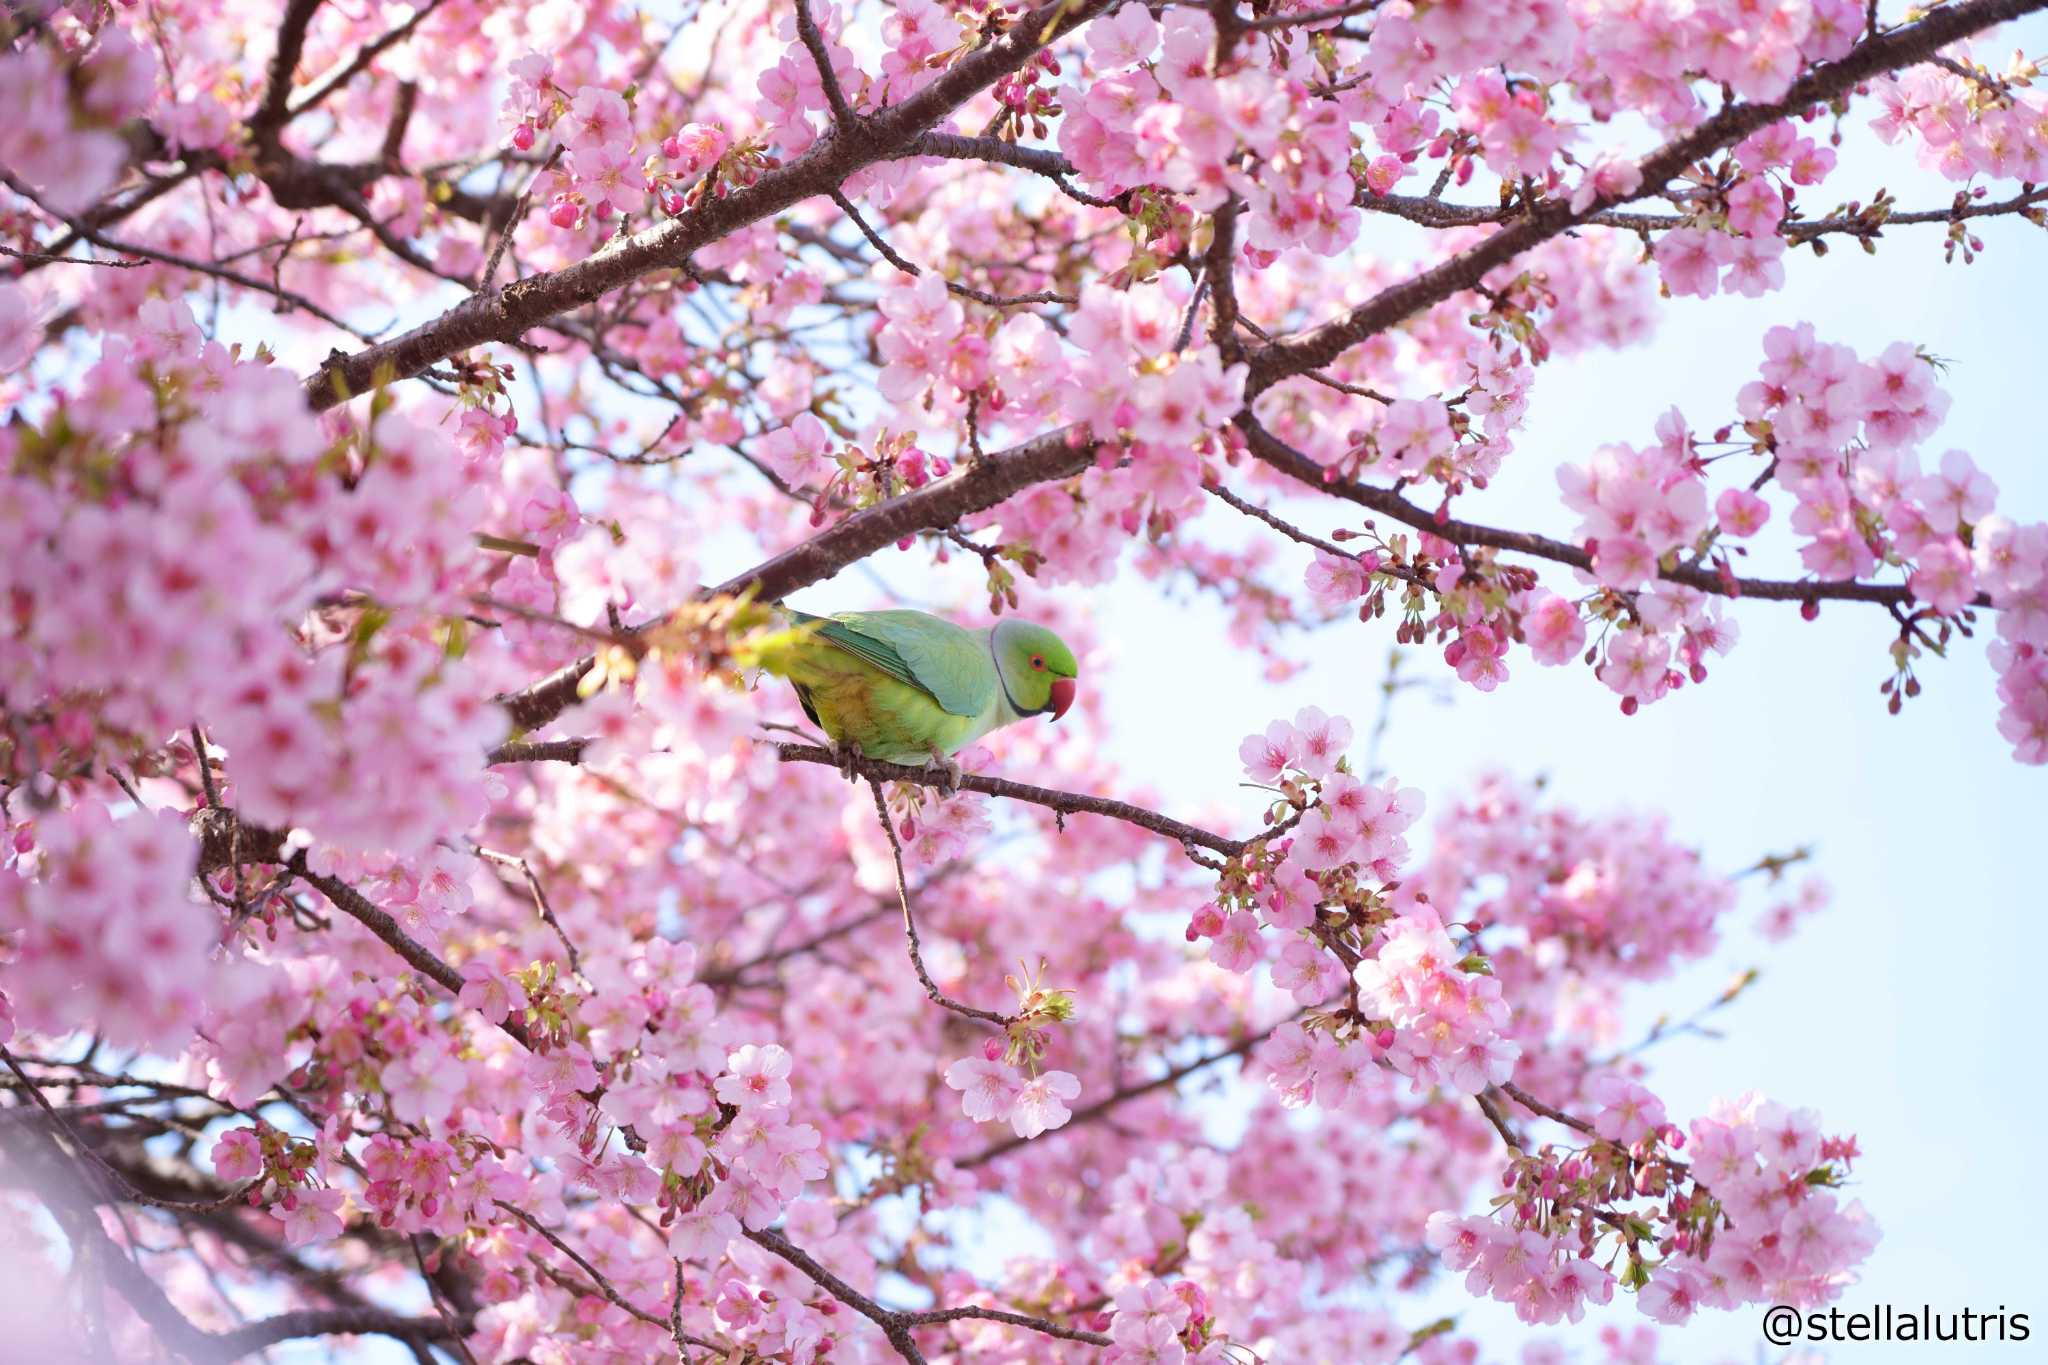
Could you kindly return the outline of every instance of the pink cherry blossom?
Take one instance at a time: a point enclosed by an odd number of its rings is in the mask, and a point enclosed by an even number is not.
[[[1723,491],[1715,501],[1716,520],[1725,532],[1743,538],[1755,535],[1768,521],[1770,513],[1769,505],[1754,492],[1740,488],[1731,488]]]
[[[344,1224],[341,1211],[346,1201],[345,1192],[332,1188],[308,1189],[289,1194],[283,1206],[272,1207],[272,1215],[281,1222],[285,1245],[294,1248],[331,1240],[341,1234]]]
[[[1256,916],[1244,911],[1231,914],[1216,932],[1208,954],[1209,960],[1228,971],[1243,972],[1258,964],[1266,955]]]
[[[1024,1084],[1009,1115],[1014,1130],[1020,1138],[1034,1138],[1044,1132],[1064,1126],[1072,1116],[1065,1102],[1078,1097],[1081,1089],[1079,1080],[1069,1072],[1055,1070],[1042,1073]]]
[[[747,1044],[730,1054],[726,1060],[726,1074],[718,1078],[714,1089],[721,1101],[746,1109],[762,1106],[785,1106],[790,1103],[792,1091],[788,1080],[792,1066],[791,1055],[780,1046]]]
[[[249,1128],[236,1128],[223,1133],[215,1142],[211,1154],[214,1173],[223,1181],[238,1182],[253,1179],[264,1171],[264,1162],[256,1130]]]
[[[1250,736],[1240,746],[1239,755],[1246,772],[1253,781],[1268,784],[1277,781],[1281,774],[1298,766],[1302,756],[1303,742],[1300,732],[1283,721],[1273,721],[1262,734]]]
[[[963,1110],[968,1118],[978,1122],[1002,1121],[1010,1118],[1025,1091],[1025,1083],[1011,1066],[986,1058],[964,1058],[949,1065],[944,1074],[946,1085],[962,1093]],[[1036,1102],[1040,1113],[1052,1100],[1042,1095]]]
[[[1311,706],[1299,711],[1294,720],[1293,731],[1298,737],[1298,755],[1294,766],[1311,777],[1327,777],[1350,743],[1353,731],[1350,722],[1342,717],[1327,716],[1318,708]]]

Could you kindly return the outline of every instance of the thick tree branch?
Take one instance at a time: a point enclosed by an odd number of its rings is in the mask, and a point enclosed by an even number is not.
[[[536,762],[560,762],[574,765],[580,763],[584,752],[590,742],[587,738],[566,738],[546,741],[514,741],[496,746],[487,754],[487,763],[492,766]]]
[[[323,0],[289,0],[278,31],[277,44],[269,66],[264,93],[257,109],[247,122],[253,139],[260,146],[273,141],[290,116],[289,98],[296,69],[303,52],[310,23]]]
[[[795,160],[723,198],[707,198],[685,214],[610,243],[581,262],[472,297],[441,316],[391,340],[330,360],[304,381],[309,403],[322,410],[368,390],[381,378],[406,379],[444,359],[487,342],[512,342],[555,316],[590,303],[632,281],[661,270],[681,268],[696,250],[807,199],[837,189],[850,175],[908,145],[975,93],[1025,64],[1037,51],[1095,17],[1110,0],[1048,0],[1020,17],[1005,34],[962,59],[910,98],[833,132]]]
[[[974,512],[982,511],[1035,484],[1076,475],[1093,461],[1096,447],[1083,428],[1066,427],[968,465],[926,487],[857,512],[816,535],[709,590],[707,595],[734,594],[751,590],[759,601],[773,602],[830,577],[863,558],[918,531],[943,528]],[[586,655],[525,689],[496,698],[520,728],[530,730],[548,723],[576,702],[578,684],[596,660]]]
[[[1653,196],[1700,158],[1732,145],[1774,121],[1839,96],[1866,78],[1913,64],[1949,44],[1996,25],[2048,7],[2048,0],[1966,0],[1936,9],[1917,22],[1863,41],[1840,60],[1810,70],[1777,102],[1730,105],[1640,161],[1641,186],[1619,203]],[[1592,216],[1594,208],[1575,213],[1564,200],[1545,200],[1484,241],[1380,293],[1342,317],[1265,346],[1253,354],[1246,390],[1247,402],[1290,376],[1326,365],[1353,346],[1476,284],[1488,273]]]
[[[439,1316],[406,1316],[376,1308],[303,1309],[279,1314],[215,1335],[220,1360],[233,1360],[287,1340],[342,1335],[382,1335],[405,1341],[431,1342],[448,1341],[469,1333],[472,1323],[466,1316],[451,1321]]]

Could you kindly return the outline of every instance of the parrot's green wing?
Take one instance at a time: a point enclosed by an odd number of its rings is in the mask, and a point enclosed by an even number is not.
[[[820,622],[817,636],[859,657],[886,674],[929,694],[945,711],[958,716],[981,716],[993,703],[1000,683],[993,661],[979,635],[940,618],[910,610],[842,613],[827,619],[791,612],[798,622]]]

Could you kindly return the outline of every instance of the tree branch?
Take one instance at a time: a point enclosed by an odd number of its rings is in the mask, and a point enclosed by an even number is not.
[[[1049,179],[1069,198],[1090,207],[1127,211],[1130,203],[1130,190],[1106,199],[1075,188],[1069,178],[1078,172],[1057,150],[1028,147],[993,137],[974,137],[949,133],[928,133],[892,155],[898,159],[924,156],[955,160],[969,160],[1008,165],[1033,172]]]
[[[924,273],[923,269],[900,255],[888,243],[864,218],[853,203],[839,189],[833,189],[829,196],[875,249],[892,265],[905,274],[916,277]],[[948,292],[998,308],[1018,307],[1036,303],[1057,303],[1072,306],[1079,302],[1072,297],[1052,291],[1040,291],[1026,295],[1007,296],[995,294],[940,277]]]
[[[462,975],[406,933],[393,916],[372,903],[353,887],[336,878],[307,870],[302,853],[294,856],[294,868],[304,880],[317,889],[339,910],[357,921],[388,946],[417,971],[441,985],[452,995],[459,995],[463,986]],[[496,1022],[498,1027],[528,1050],[534,1050],[534,1041],[521,1022],[508,1018]]]
[[[956,789],[1039,805],[1063,815],[1094,814],[1141,827],[1183,844],[1204,847],[1227,857],[1238,857],[1256,843],[1274,837],[1295,823],[1291,818],[1246,840],[1235,840],[1122,801],[1046,788],[975,774],[963,774]],[[943,786],[944,777],[930,769],[861,758],[852,762],[853,770],[872,781],[899,781],[934,787]],[[774,746],[782,762],[805,762],[838,768],[845,760],[828,749],[808,744],[782,743]]]
[[[1511,1082],[1504,1082],[1496,1088],[1529,1111],[1547,1118],[1587,1135],[1596,1135],[1592,1125],[1535,1097]]]
[[[1950,208],[1889,213],[1880,218],[1851,215],[1821,219],[1787,220],[1780,225],[1779,234],[1794,244],[1829,235],[1846,234],[1864,238],[1876,238],[1886,226],[1944,224],[1958,221],[2019,213],[2048,201],[2048,187],[2037,187],[2004,200],[1967,202]],[[1451,204],[1419,196],[1367,194],[1360,194],[1356,206],[1436,229],[1505,223],[1520,215],[1520,208]],[[1686,226],[1692,221],[1684,215],[1602,211],[1587,214],[1582,224],[1640,232],[1664,231]]]
[[[277,1314],[216,1335],[220,1360],[233,1360],[286,1340],[337,1335],[383,1335],[406,1341],[449,1341],[468,1334],[474,1321],[466,1314],[453,1321],[439,1316],[409,1317],[378,1308],[334,1308],[299,1310]]]
[[[1354,3],[1319,10],[1291,11],[1259,19],[1243,21],[1238,26],[1245,32],[1269,31],[1330,22],[1372,12],[1384,4],[1386,0],[1354,0]]]
[[[751,1240],[795,1266],[821,1288],[879,1326],[890,1343],[906,1361],[922,1363],[924,1359],[909,1329],[966,1319],[993,1321],[1023,1327],[1054,1338],[1101,1346],[1112,1344],[1108,1335],[1061,1326],[1043,1318],[995,1309],[976,1307],[924,1310],[890,1310],[858,1290],[773,1229],[744,1233]]]
[[[407,38],[446,1],[429,0],[415,9],[407,20],[363,46],[345,66],[324,77],[289,107],[289,118],[294,119],[315,108],[336,91],[344,87],[385,51]]]
[[[1221,1062],[1242,1057],[1270,1036],[1273,1028],[1246,1036],[1226,1049],[1170,1069],[1158,1076],[1113,1092],[1072,1111],[1068,1122],[1033,1139],[1014,1137],[1004,1139],[979,1152],[955,1159],[955,1166],[964,1169],[985,1164],[1029,1143],[1040,1143],[1070,1131],[1121,1105],[1176,1084],[1186,1078]]]
[[[918,531],[943,528],[1035,484],[1080,473],[1094,460],[1096,445],[1083,428],[1071,425],[975,462],[923,488],[860,511],[749,570],[707,590],[706,595],[734,595],[750,589],[759,601],[775,602],[804,587],[832,577],[847,566]],[[520,728],[530,730],[548,723],[576,702],[578,684],[596,661],[588,654],[523,690],[496,698]]]
[[[916,1365],[925,1365],[925,1360],[903,1315],[886,1309],[822,1265],[777,1230],[745,1230],[746,1237],[793,1265],[830,1294],[879,1326],[892,1346],[903,1359]]]
[[[1111,0],[1047,0],[1019,18],[1005,34],[965,57],[911,97],[860,121],[861,135],[827,137],[787,165],[722,198],[707,198],[687,213],[610,243],[581,262],[477,295],[403,335],[349,355],[333,357],[303,381],[309,404],[323,410],[364,392],[381,380],[407,378],[453,355],[491,341],[512,342],[553,317],[589,303],[638,278],[665,269],[679,268],[700,248],[814,196],[831,192],[858,170],[906,146],[975,93],[1024,65],[1037,51],[1095,17]]]
[[[279,28],[276,48],[269,65],[265,89],[260,104],[247,122],[252,138],[260,147],[273,143],[289,117],[289,97],[296,69],[303,52],[310,23],[323,0],[289,0]]]
[[[1504,549],[1589,570],[1592,558],[1582,547],[1537,534],[1490,527],[1430,513],[1393,491],[1338,477],[1305,454],[1284,443],[1247,414],[1240,414],[1236,422],[1256,458],[1311,488],[1377,511],[1413,528],[1454,543]],[[1719,576],[1704,569],[1682,565],[1659,570],[1659,578],[1720,596],[1790,601],[1851,600],[1886,605],[1905,605],[1915,600],[1908,586],[1870,583],[1854,580],[1774,580]],[[1989,607],[1989,599],[1980,596],[1972,605]]]
[[[370,334],[359,329],[300,294],[217,264],[177,255],[135,243],[109,238],[81,217],[65,214],[52,208],[12,174],[0,168],[0,183],[55,221],[63,224],[70,230],[70,242],[83,241],[112,252],[196,273],[278,299],[284,307],[303,310],[360,340],[368,341]]]
[[[1641,186],[1618,203],[1653,196],[1701,157],[1731,145],[1772,122],[1845,93],[1866,78],[1915,63],[1944,46],[2011,19],[2048,7],[2048,0],[1965,0],[1932,11],[1919,21],[1863,41],[1840,60],[1809,70],[1778,102],[1732,104],[1640,161]],[[1353,346],[1478,283],[1489,272],[1590,217],[1593,207],[1574,213],[1567,202],[1553,199],[1530,205],[1527,214],[1480,243],[1380,293],[1343,316],[1265,346],[1251,356],[1246,402],[1292,375],[1325,366]]]

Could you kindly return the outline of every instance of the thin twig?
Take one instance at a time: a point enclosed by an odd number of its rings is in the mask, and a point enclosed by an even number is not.
[[[852,108],[833,68],[829,51],[809,7],[809,0],[795,0],[796,24],[799,37],[812,58],[837,129],[842,133],[854,132],[859,118]]]
[[[209,277],[276,298],[289,307],[302,310],[368,344],[375,335],[351,325],[304,296],[231,269],[137,244],[109,238],[79,217],[56,211],[13,175],[0,168],[0,183],[32,204],[47,216],[69,228],[76,238],[107,250]]]
[[[1060,304],[1074,307],[1078,300],[1051,290],[1022,295],[999,295],[941,278],[949,292],[998,308],[1018,307],[1033,304]],[[853,203],[839,189],[833,189],[829,197],[854,223],[864,236],[888,262],[902,272],[915,277],[924,274],[922,268],[898,254],[864,218]]]
[[[1588,1135],[1595,1135],[1595,1130],[1592,1125],[1535,1097],[1511,1082],[1503,1082],[1496,1088],[1530,1111]]]
[[[898,895],[908,953],[916,974],[929,999],[947,1009],[966,1017],[989,1023],[1006,1030],[1015,1022],[1017,1017],[966,1005],[947,996],[932,979],[922,958],[921,943],[911,904],[900,841],[889,813],[879,781],[871,776],[868,781],[873,797],[878,820],[891,848]]]
[[[473,845],[473,851],[478,858],[497,866],[513,868],[521,873],[533,898],[538,915],[554,932],[565,950],[571,971],[580,978],[582,974],[580,955],[556,915],[541,883],[526,858],[503,853]]]

